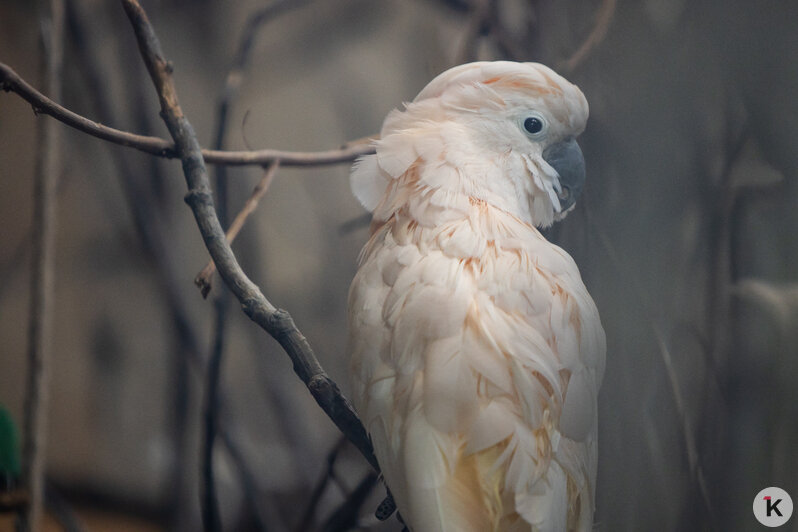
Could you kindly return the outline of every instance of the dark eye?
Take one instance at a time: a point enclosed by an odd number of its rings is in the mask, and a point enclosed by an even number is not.
[[[536,117],[529,117],[524,120],[524,127],[527,132],[531,134],[535,134],[540,132],[543,128],[543,124],[542,120]]]

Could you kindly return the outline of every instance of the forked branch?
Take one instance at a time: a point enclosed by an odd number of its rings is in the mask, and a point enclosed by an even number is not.
[[[180,158],[179,151],[174,142],[170,142],[162,138],[131,133],[106,126],[79,115],[51,100],[39,92],[7,65],[0,63],[0,87],[3,91],[16,93],[30,104],[36,113],[48,115],[71,127],[95,137],[117,144],[134,148],[149,154],[167,158]],[[374,149],[369,143],[354,142],[344,144],[341,148],[315,152],[298,152],[267,149],[250,151],[231,151],[200,149],[201,156],[206,163],[234,166],[262,166],[279,159],[283,166],[314,166],[351,162],[361,155],[373,153]]]

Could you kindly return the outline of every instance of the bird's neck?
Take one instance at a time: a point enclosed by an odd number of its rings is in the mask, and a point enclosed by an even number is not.
[[[386,196],[394,199],[389,210],[386,205],[380,217],[375,216],[371,228],[373,237],[387,228],[400,244],[412,243],[426,247],[446,247],[462,245],[472,250],[459,250],[455,254],[465,257],[479,257],[485,243],[500,249],[535,248],[548,243],[523,210],[503,207],[480,197],[446,189],[421,188],[407,191],[398,186]]]
[[[496,171],[497,165],[466,165],[460,168],[433,168],[428,164],[416,164],[403,175],[390,181],[383,200],[374,211],[374,219],[384,221],[396,216],[407,216],[421,226],[431,228],[455,220],[483,216],[489,213],[501,212],[529,226],[540,225],[531,209],[529,191],[502,173]]]

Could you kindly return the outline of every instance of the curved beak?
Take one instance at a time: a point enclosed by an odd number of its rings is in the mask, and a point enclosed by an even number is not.
[[[582,190],[586,177],[584,158],[578,143],[572,138],[550,146],[543,151],[543,159],[559,173],[559,182],[561,189],[558,193],[562,212],[568,210],[576,201]]]

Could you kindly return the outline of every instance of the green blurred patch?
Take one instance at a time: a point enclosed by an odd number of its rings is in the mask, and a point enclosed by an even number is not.
[[[15,424],[8,410],[2,405],[0,405],[0,487],[10,487],[19,476],[21,468],[21,458],[19,442],[19,435]]]

